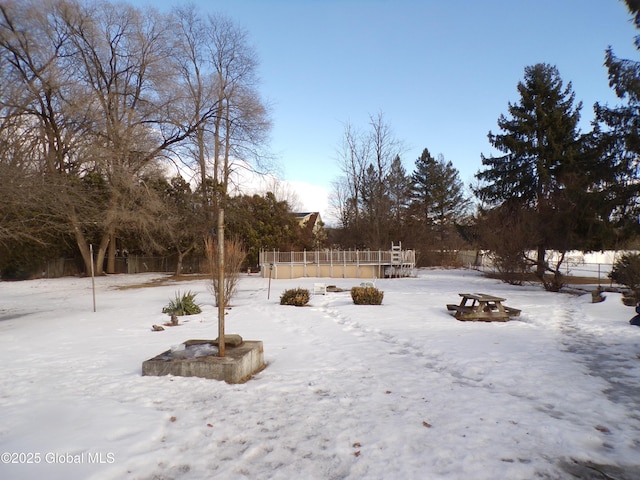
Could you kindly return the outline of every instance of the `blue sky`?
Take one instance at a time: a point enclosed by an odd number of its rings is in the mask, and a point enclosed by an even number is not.
[[[283,179],[303,185],[316,185],[330,192],[332,183],[340,174],[336,152],[348,121],[357,128],[366,129],[370,116],[381,112],[395,135],[406,147],[400,158],[409,172],[425,147],[434,155],[441,154],[459,170],[461,179],[468,184],[481,166],[480,154],[494,153],[486,137],[489,131],[497,132],[498,115],[507,112],[508,102],[518,101],[516,85],[523,77],[525,67],[542,61],[557,66],[564,82],[572,82],[577,101],[582,101],[582,131],[588,130],[595,102],[617,104],[603,65],[605,49],[610,45],[619,57],[638,58],[633,45],[634,29],[624,3],[618,0],[326,0],[322,1],[264,0],[193,0],[193,4],[204,13],[223,13],[245,29],[258,55],[262,97],[272,105],[273,124],[271,150],[277,156]],[[163,11],[177,5],[176,1],[158,0],[150,4]],[[151,3],[144,1],[128,2],[141,7]],[[306,209],[323,209],[306,203]]]

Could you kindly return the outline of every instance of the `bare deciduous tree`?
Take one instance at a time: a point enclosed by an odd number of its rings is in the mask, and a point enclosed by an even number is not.
[[[376,116],[370,116],[369,122],[370,130],[364,133],[356,131],[350,124],[346,125],[341,147],[338,154],[343,177],[336,185],[335,199],[341,205],[333,205],[340,215],[343,230],[348,233],[343,241],[347,241],[352,245],[374,248],[388,247],[391,240],[391,207],[388,186],[388,182],[393,162],[400,155],[401,144],[394,136],[389,126],[381,113]]]
[[[169,148],[182,142],[217,111],[209,105],[200,110],[184,109],[184,86],[173,67],[176,57],[172,40],[176,35],[166,17],[152,10],[144,12],[126,4],[116,5],[108,3],[83,4],[70,0],[59,0],[46,3],[32,1],[3,5],[0,44],[4,58],[11,61],[2,74],[16,86],[10,94],[3,96],[3,107],[13,106],[25,132],[34,132],[30,145],[38,145],[39,171],[60,186],[62,191],[54,203],[74,237],[88,270],[91,262],[88,244],[97,243],[96,271],[100,273],[108,248],[109,258],[108,270],[112,271],[116,237],[123,229],[132,228],[142,232],[153,230],[155,201],[141,179]],[[106,181],[98,214],[78,203],[78,182],[73,179],[80,178],[93,173]]]
[[[21,172],[22,184],[41,185],[39,207],[47,221],[39,223],[57,228],[62,234],[74,238],[88,272],[91,266],[90,245],[98,245],[94,269],[100,273],[106,256],[109,260],[107,269],[112,272],[118,235],[134,233],[147,238],[145,243],[153,249],[154,237],[163,221],[158,208],[161,203],[156,191],[146,183],[161,162],[191,148],[196,154],[203,192],[210,177],[217,193],[210,203],[214,206],[225,198],[234,160],[239,159],[244,166],[251,156],[257,156],[269,127],[267,111],[255,90],[255,57],[247,43],[245,34],[224,18],[213,17],[201,22],[195,11],[176,16],[162,15],[152,9],[143,11],[127,4],[83,3],[74,0],[20,1],[6,0],[0,7],[0,175],[14,178]],[[0,212],[18,212],[17,205],[0,205]],[[20,166],[10,165],[19,159]]]
[[[211,16],[205,21],[194,15],[191,7],[175,10],[177,22],[185,34],[180,44],[184,50],[186,59],[181,69],[190,93],[188,100],[197,109],[203,108],[212,110],[213,114],[200,124],[193,137],[192,150],[199,173],[205,225],[210,228],[217,222],[219,236],[224,234],[224,211],[233,172],[236,167],[250,165],[250,160],[259,160],[259,148],[264,142],[270,126],[266,109],[255,88],[257,63],[254,51],[248,45],[246,32],[240,29],[224,16]],[[218,238],[220,251],[216,258],[224,268],[217,266],[218,278],[214,277],[213,285],[219,309],[220,335],[223,335],[223,325],[224,315],[221,309],[227,302],[227,292],[219,287],[228,271],[229,260],[224,259],[224,238]],[[207,232],[205,239],[207,250],[212,255],[210,247],[211,240]]]
[[[211,207],[211,211],[207,211],[208,221],[213,222],[219,204],[229,192],[234,170],[240,168],[249,168],[253,165],[260,166],[261,148],[266,142],[270,124],[267,110],[256,89],[257,75],[257,62],[255,53],[248,43],[247,33],[226,17],[219,15],[203,18],[197,15],[192,6],[174,10],[175,19],[182,36],[177,45],[180,50],[180,70],[184,83],[188,88],[187,105],[196,111],[210,110],[214,113],[200,124],[189,144],[189,155],[195,165],[205,205]],[[209,184],[211,188],[202,188]]]

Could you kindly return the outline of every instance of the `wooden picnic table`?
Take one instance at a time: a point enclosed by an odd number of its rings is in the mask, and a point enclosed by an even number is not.
[[[459,293],[461,300],[460,305],[452,304],[447,304],[447,309],[453,311],[456,319],[464,321],[468,320],[473,321],[508,321],[510,317],[519,316],[521,311],[517,309],[503,305],[502,302],[507,299],[481,293]]]

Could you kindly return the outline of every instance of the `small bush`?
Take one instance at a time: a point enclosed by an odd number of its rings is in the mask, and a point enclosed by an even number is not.
[[[304,306],[309,302],[310,296],[309,290],[300,288],[295,289],[290,289],[283,292],[280,298],[280,304],[285,305]]]
[[[381,305],[383,300],[384,292],[377,289],[377,288],[369,286],[363,287],[352,287],[351,292],[351,296],[355,304],[362,305]]]
[[[177,291],[175,300],[171,300],[167,306],[163,308],[162,312],[167,314],[180,316],[185,315],[192,315],[201,313],[201,309],[199,305],[195,303],[194,299],[197,294],[189,291],[181,295],[179,291]]]
[[[633,253],[623,254],[615,263],[609,275],[610,279],[619,284],[624,285],[632,291],[632,295],[637,301],[640,296],[640,255]]]
[[[497,277],[503,282],[512,285],[519,286],[523,285],[530,276],[530,268],[522,252],[518,251],[519,252],[504,252],[501,254],[493,253],[491,257],[494,264],[499,274]]]
[[[230,306],[232,297],[235,295],[240,276],[240,271],[247,254],[241,241],[235,238],[225,240],[223,259],[224,259],[224,279],[222,291],[225,307]],[[211,274],[212,274],[212,281],[208,286],[214,296],[217,307],[219,303],[219,294],[220,290],[219,286],[218,265],[218,242],[209,236],[205,238],[205,248]]]

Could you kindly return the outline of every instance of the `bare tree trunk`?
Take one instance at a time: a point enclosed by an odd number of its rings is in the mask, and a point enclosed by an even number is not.
[[[89,275],[91,271],[91,267],[92,261],[90,248],[88,243],[81,229],[79,221],[75,215],[71,215],[71,219],[73,227],[74,234],[78,248],[81,254],[85,268],[85,274]]]
[[[178,255],[176,268],[175,273],[174,275],[177,277],[181,275],[183,267],[182,268],[183,263],[183,259],[185,254],[182,252],[178,251]]]
[[[98,247],[95,263],[95,275],[104,275],[104,264],[108,246],[111,235],[112,235],[110,227],[102,236],[101,242]]]
[[[196,144],[198,161],[198,165],[200,176],[201,189],[204,213],[206,222],[210,222],[212,217],[211,210],[211,206],[209,194],[209,188],[207,180],[207,167],[206,163],[204,131],[204,127],[199,127],[196,131]]]
[[[111,274],[116,273],[115,268],[116,246],[116,238],[115,233],[111,233],[110,236],[108,248],[107,267],[107,273]]]
[[[175,274],[175,276],[178,276],[182,274],[183,266],[183,261],[186,255],[191,252],[194,248],[194,246],[190,246],[189,248],[183,251],[179,249],[177,249],[178,256],[177,260],[177,264]]]
[[[224,252],[225,248],[224,235],[224,211],[221,207],[218,212],[218,282],[219,287],[218,292],[218,341],[219,357],[225,357],[225,291],[225,273]]]
[[[538,245],[537,250],[536,274],[536,276],[542,281],[544,277],[546,270],[546,248],[542,245]]]

